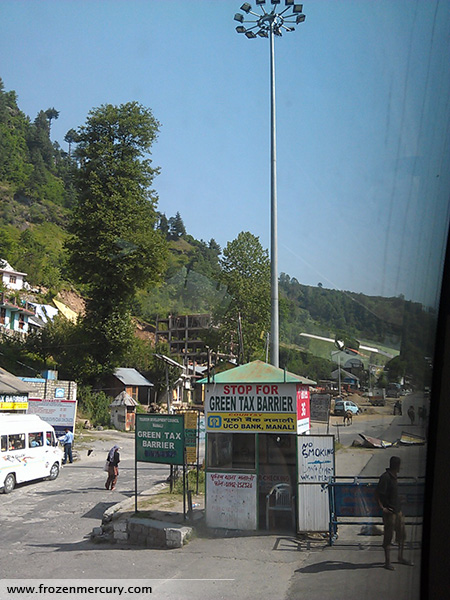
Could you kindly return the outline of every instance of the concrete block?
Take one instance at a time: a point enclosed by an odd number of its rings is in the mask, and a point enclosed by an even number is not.
[[[185,544],[192,533],[192,528],[187,526],[180,526],[172,523],[155,520],[136,517],[132,517],[127,519],[123,518],[119,521],[108,524],[114,526],[114,539],[122,541],[128,540],[129,544],[152,548],[180,548]]]
[[[113,524],[114,532],[125,532],[127,531],[127,527],[128,525],[126,521],[117,521]]]

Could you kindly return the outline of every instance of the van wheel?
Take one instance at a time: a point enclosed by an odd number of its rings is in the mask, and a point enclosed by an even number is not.
[[[50,470],[50,473],[48,479],[50,480],[54,480],[58,477],[59,473],[59,466],[57,462],[55,462],[52,466]]]
[[[11,473],[6,476],[6,477],[4,481],[4,494],[8,494],[12,492],[15,486],[16,481],[15,476],[15,475]]]

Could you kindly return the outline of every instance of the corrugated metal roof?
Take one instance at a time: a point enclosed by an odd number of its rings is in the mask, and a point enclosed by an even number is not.
[[[118,394],[110,405],[110,407],[119,406],[137,406],[139,403],[133,399],[130,395],[124,391],[119,394]]]
[[[359,382],[359,378],[355,375],[343,369],[340,369],[341,378],[342,377],[344,377],[353,379]],[[335,369],[331,374],[332,378],[334,379],[338,379],[339,375],[339,369]]]
[[[8,394],[27,393],[31,391],[32,387],[20,379],[2,368],[0,368],[0,394]]]
[[[114,376],[118,379],[125,385],[153,387],[153,384],[140,374],[136,369],[132,368],[117,368],[114,372]]]
[[[237,367],[221,373],[209,376],[211,383],[232,383],[236,382],[243,383],[300,383],[310,385],[316,385],[315,381],[306,378],[289,372],[283,369],[275,367],[262,361],[257,360]],[[206,384],[208,383],[207,377],[198,381],[197,383]]]

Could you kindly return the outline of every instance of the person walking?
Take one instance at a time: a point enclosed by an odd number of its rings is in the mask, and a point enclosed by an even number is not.
[[[120,464],[120,456],[119,451],[120,447],[118,445],[114,445],[110,450],[108,454],[107,460],[108,466],[108,477],[105,484],[106,489],[114,490],[116,485],[119,472],[118,467],[119,462]]]
[[[397,455],[390,458],[389,468],[381,475],[375,492],[377,501],[383,513],[384,535],[382,544],[385,555],[385,559],[384,568],[388,570],[395,570],[390,559],[390,551],[393,535],[395,531],[398,546],[398,562],[404,565],[413,566],[412,562],[404,558],[403,554],[406,535],[404,517],[401,510],[398,491],[398,474],[400,470],[401,460]]]
[[[62,463],[64,466],[67,462],[68,459],[70,463],[73,463],[72,447],[73,445],[74,435],[70,429],[66,427],[65,431],[65,435],[58,438],[61,443],[63,444],[64,448],[64,457]]]
[[[410,417],[411,425],[414,425],[415,421],[415,411],[413,405],[411,405],[408,410],[407,412],[409,419]]]

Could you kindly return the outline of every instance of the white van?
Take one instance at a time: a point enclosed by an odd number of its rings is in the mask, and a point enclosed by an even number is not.
[[[59,446],[53,427],[36,415],[17,414],[5,414],[0,416],[0,488],[5,493],[10,493],[14,488],[15,484],[38,479],[47,478],[52,480],[58,477],[62,461],[63,453]]]

